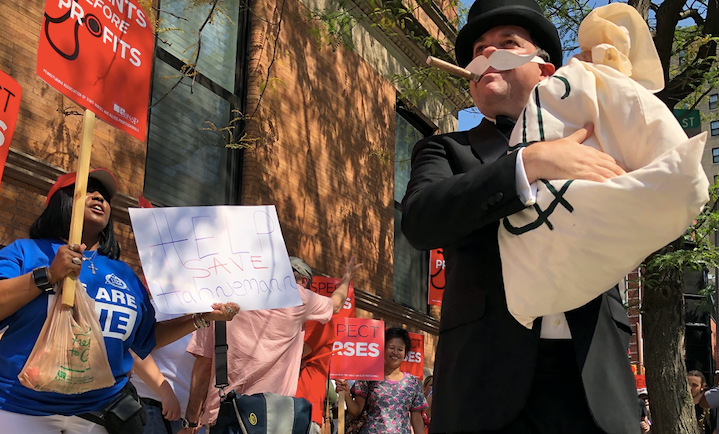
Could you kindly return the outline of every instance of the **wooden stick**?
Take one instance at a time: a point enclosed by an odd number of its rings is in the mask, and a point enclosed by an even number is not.
[[[338,406],[338,434],[345,434],[345,392],[343,391],[339,393]]]
[[[432,56],[429,56],[425,62],[430,66],[438,68],[456,76],[469,80],[474,81],[479,81],[482,77],[468,70],[448,62],[442,60]]]
[[[76,173],[76,179],[73,200],[72,216],[68,243],[80,245],[82,241],[82,234],[85,208],[85,204],[90,162],[95,117],[94,113],[86,109],[83,116],[82,138]],[[75,289],[77,278],[73,276],[67,275],[63,281],[62,298],[62,306],[73,307],[75,298]]]

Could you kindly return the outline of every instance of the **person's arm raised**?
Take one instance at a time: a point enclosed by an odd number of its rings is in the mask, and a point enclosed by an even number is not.
[[[362,263],[356,264],[356,258],[353,254],[347,264],[346,264],[344,273],[340,284],[331,295],[333,303],[333,313],[336,314],[340,312],[348,296],[349,285],[356,270],[360,268],[363,264]]]

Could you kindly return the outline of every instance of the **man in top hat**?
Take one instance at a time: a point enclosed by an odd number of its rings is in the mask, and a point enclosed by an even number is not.
[[[479,82],[469,82],[474,103],[486,118],[472,130],[429,137],[419,142],[413,150],[411,179],[403,203],[402,229],[409,242],[418,249],[445,248],[446,281],[435,366],[434,403],[430,433],[599,433],[618,434],[639,433],[634,382],[626,354],[631,329],[616,286],[581,308],[537,319],[530,330],[519,324],[507,311],[497,237],[499,219],[522,210],[532,194],[530,184],[539,179],[582,179],[600,182],[624,173],[612,158],[580,143],[592,133],[591,125],[557,141],[538,143],[508,155],[508,138],[535,85],[561,65],[562,55],[558,34],[534,0],[480,0],[471,7],[466,25],[458,33],[455,56],[462,68],[479,55],[487,57],[500,49],[522,55],[536,53],[546,61],[533,61],[511,70],[487,69]]]

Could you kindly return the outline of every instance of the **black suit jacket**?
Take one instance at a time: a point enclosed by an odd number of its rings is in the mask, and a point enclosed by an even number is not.
[[[432,432],[451,433],[501,429],[517,417],[527,399],[534,375],[541,321],[537,320],[532,330],[524,328],[508,313],[504,291],[497,235],[499,220],[524,208],[518,197],[515,182],[516,153],[507,155],[507,140],[490,121],[485,120],[473,130],[430,137],[418,143],[413,150],[411,179],[403,203],[402,229],[410,244],[419,249],[443,248],[446,262],[446,280],[435,365]],[[566,314],[590,410],[598,426],[609,434],[639,433],[636,410],[636,391],[627,356],[631,328],[616,287],[586,305]]]

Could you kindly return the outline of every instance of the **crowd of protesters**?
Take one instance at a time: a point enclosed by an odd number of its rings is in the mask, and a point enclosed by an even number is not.
[[[0,362],[0,424],[11,432],[22,431],[44,434],[105,434],[105,428],[91,417],[123,394],[138,398],[144,405],[143,416],[133,423],[144,423],[145,434],[190,434],[210,432],[220,404],[214,385],[214,344],[213,321],[227,321],[229,388],[244,394],[270,392],[307,399],[312,405],[310,434],[330,433],[337,426],[332,407],[336,405],[338,393],[345,393],[349,424],[361,419],[364,423],[359,433],[424,433],[430,424],[434,377],[426,368],[423,382],[399,369],[412,344],[407,330],[394,327],[385,330],[384,373],[383,381],[329,381],[329,363],[335,338],[333,316],[343,308],[354,273],[360,266],[352,256],[346,266],[340,283],[330,298],[311,291],[313,271],[301,258],[289,257],[303,304],[297,307],[257,311],[243,311],[234,303],[213,305],[214,312],[191,315],[166,315],[157,311],[148,291],[129,266],[120,260],[120,248],[114,236],[110,202],[117,190],[115,179],[107,170],[100,169],[90,172],[84,210],[84,225],[81,244],[68,244],[75,173],[60,176],[47,195],[46,208],[31,227],[28,239],[20,239],[0,251]],[[19,383],[18,376],[34,345],[56,291],[56,284],[69,274],[80,275],[90,297],[105,303],[126,303],[132,299],[137,312],[123,338],[105,337],[106,348],[115,382],[114,386],[75,395],[70,400],[59,394],[32,390]],[[689,371],[687,377],[701,434],[716,433],[719,388],[709,389],[701,371]],[[640,431],[649,434],[652,424],[647,389],[639,389],[638,394]],[[106,276],[111,274],[128,289],[125,299],[102,298]]]
[[[333,383],[328,380],[330,355],[334,341],[333,315],[339,312],[347,299],[349,284],[355,271],[361,266],[353,256],[345,267],[341,282],[329,298],[310,291],[313,275],[311,268],[300,258],[289,258],[303,303],[295,307],[245,312],[234,303],[216,303],[208,314],[170,315],[159,313],[144,284],[120,257],[120,247],[114,236],[111,202],[117,191],[116,178],[107,170],[95,169],[89,175],[83,213],[82,243],[68,243],[76,177],[75,172],[60,176],[47,194],[46,207],[31,227],[28,239],[19,239],[0,251],[0,426],[8,432],[29,432],[41,434],[103,434],[111,432],[104,411],[126,396],[141,404],[124,423],[123,429],[150,434],[207,433],[216,417],[220,402],[214,386],[214,321],[227,322],[229,388],[243,394],[270,392],[304,398],[313,404],[311,433],[320,434],[322,426],[331,427],[332,415],[327,409],[337,396]],[[67,276],[79,276],[88,296],[109,309],[134,311],[110,326],[122,328],[123,333],[104,334],[104,342],[115,385],[72,395],[29,389],[18,378],[38,339],[53,300],[61,294],[58,284]],[[397,424],[400,433],[425,432],[429,408],[425,396],[432,392],[415,377],[398,370],[411,345],[408,332],[397,327],[386,330],[385,381],[356,383],[351,390],[347,382],[337,381],[337,390],[348,393],[348,412],[358,415],[364,407],[370,416],[362,432],[385,432],[383,428]],[[115,296],[112,287],[123,288],[123,297]]]

